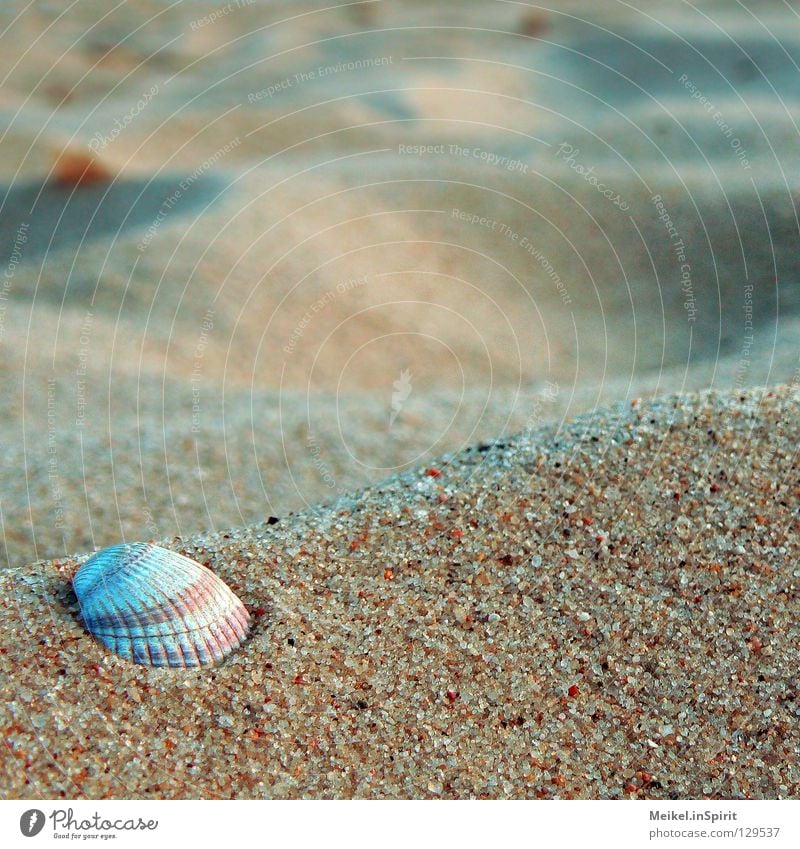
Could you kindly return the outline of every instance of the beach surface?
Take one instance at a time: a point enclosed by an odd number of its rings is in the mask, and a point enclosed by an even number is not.
[[[800,348],[796,156],[800,50],[795,11],[782,2],[759,3],[758,15],[724,1],[689,5],[559,2],[549,12],[483,0],[437,5],[409,0],[326,7],[301,2],[160,4],[146,0],[100,17],[81,4],[65,13],[50,4],[0,12],[3,133],[0,137],[0,228],[9,256],[0,270],[0,390],[3,396],[0,532],[5,565],[62,557],[117,542],[206,533],[323,503],[449,452],[618,401],[703,389],[733,390],[793,380]],[[91,158],[93,179],[80,181],[81,156]]]
[[[120,798],[788,798],[800,790],[800,713],[796,677],[800,653],[800,572],[796,559],[799,424],[797,392],[784,390],[662,399],[654,404],[624,404],[579,418],[559,429],[545,428],[441,458],[436,468],[417,468],[334,503],[280,521],[166,544],[209,566],[237,592],[256,618],[249,640],[221,666],[197,671],[149,669],[113,657],[82,629],[69,581],[82,557],[14,568],[0,576],[4,723],[7,745],[1,780],[9,795]]]
[[[299,1],[137,3],[9,4],[0,9],[0,370],[0,687],[0,794],[16,798],[378,798],[781,798],[798,797],[798,407],[800,379],[800,185],[797,178],[800,52],[796,3],[557,1],[545,9],[517,2],[396,0],[323,6]],[[95,549],[122,542],[156,541],[209,565],[238,593],[255,617],[250,640],[220,668],[181,672],[138,668],[108,654],[84,631],[69,582]]]

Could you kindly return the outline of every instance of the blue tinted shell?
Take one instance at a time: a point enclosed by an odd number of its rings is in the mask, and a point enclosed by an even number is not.
[[[247,633],[250,617],[242,602],[211,570],[180,554],[151,544],[121,544],[99,551],[79,568],[72,582],[87,629],[105,646],[127,660],[153,666],[188,667],[217,663],[242,643]]]

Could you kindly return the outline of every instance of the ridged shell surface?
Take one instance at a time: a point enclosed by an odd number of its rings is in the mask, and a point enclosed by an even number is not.
[[[89,631],[107,647],[125,659],[152,666],[191,667],[217,663],[240,645],[246,636],[250,617],[244,605],[225,583],[210,570],[185,556],[151,544],[123,544],[110,547],[98,552],[79,568],[73,580],[83,619]]]

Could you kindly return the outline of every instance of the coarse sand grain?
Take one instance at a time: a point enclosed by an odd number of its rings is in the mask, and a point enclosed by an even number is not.
[[[81,626],[69,579],[87,555],[8,570],[0,576],[2,587],[2,719],[5,736],[0,781],[8,797],[131,798],[620,798],[797,798],[800,730],[796,675],[800,653],[797,445],[800,441],[800,412],[794,386],[771,391],[668,397],[652,403],[623,404],[496,443],[481,444],[319,508],[264,524],[166,544],[210,566],[239,594],[256,619],[250,640],[222,666],[189,672],[151,669],[121,661],[94,642]]]

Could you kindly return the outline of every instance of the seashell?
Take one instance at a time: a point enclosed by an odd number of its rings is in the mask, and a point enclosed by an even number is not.
[[[533,10],[523,16],[520,21],[518,27],[518,33],[532,37],[537,37],[542,35],[548,28],[548,14],[542,10]]]
[[[222,580],[209,569],[178,553],[150,544],[120,544],[99,551],[82,565],[74,576],[73,584],[87,629],[108,648],[127,660],[158,667],[194,667],[218,662],[242,643],[247,632],[250,617],[244,605]]]
[[[102,184],[111,182],[113,176],[109,170],[93,156],[81,150],[67,149],[59,153],[52,168],[52,181],[61,188],[68,189],[101,183]]]

